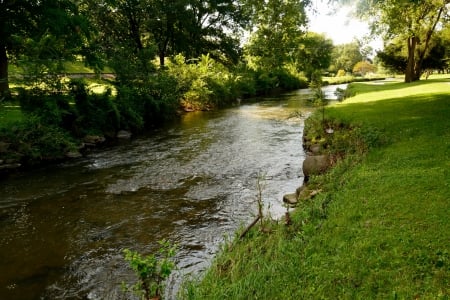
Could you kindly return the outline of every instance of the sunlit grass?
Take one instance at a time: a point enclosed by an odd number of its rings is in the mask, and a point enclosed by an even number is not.
[[[7,128],[11,126],[11,124],[13,124],[19,122],[23,120],[23,114],[20,109],[20,106],[9,103],[4,104],[0,105],[0,129],[3,128]]]
[[[381,133],[384,143],[377,148],[372,148],[364,157],[352,158],[342,161],[326,175],[313,177],[310,184],[323,190],[314,200],[302,203],[293,216],[293,225],[289,227],[279,225],[270,235],[256,232],[243,242],[237,242],[232,251],[222,253],[199,286],[190,286],[187,298],[198,299],[448,299],[450,295],[450,140],[450,86],[448,79],[442,77],[410,84],[392,82],[384,85],[368,84],[351,84],[356,96],[326,110],[326,116],[364,127],[374,127]]]

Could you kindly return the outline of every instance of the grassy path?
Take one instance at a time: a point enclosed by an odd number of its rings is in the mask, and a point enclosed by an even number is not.
[[[450,79],[441,78],[409,84],[394,82],[379,85],[371,83],[353,83],[351,88],[355,96],[338,105],[328,108],[326,113],[328,117],[365,128],[375,128],[381,137],[382,145],[372,148],[364,157],[349,157],[325,175],[312,178],[312,184],[323,191],[313,199],[303,203],[295,210],[292,226],[274,225],[271,235],[255,231],[243,242],[236,243],[232,251],[224,251],[199,285],[189,287],[187,298],[196,299],[449,299],[450,295]],[[369,134],[374,130],[364,130]]]

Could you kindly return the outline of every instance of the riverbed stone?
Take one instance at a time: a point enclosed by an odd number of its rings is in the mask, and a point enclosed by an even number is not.
[[[0,165],[0,170],[6,170],[17,169],[21,167],[21,164],[19,163],[12,163],[10,164],[4,164]]]
[[[297,204],[298,200],[297,193],[290,193],[292,194],[287,194],[283,196],[283,202],[289,205],[293,205]]]
[[[94,146],[98,144],[100,144],[106,141],[105,137],[104,136],[94,135],[86,135],[83,139],[84,142],[86,146]]]
[[[319,154],[319,153],[321,149],[321,145],[319,144],[314,144],[310,146],[310,151],[315,155]]]
[[[64,155],[68,158],[77,158],[82,157],[82,154],[78,151],[70,151],[68,152]]]
[[[330,164],[328,155],[308,155],[305,159],[303,163],[303,172],[305,176],[305,177],[309,177],[311,175],[317,175],[321,174],[325,171],[326,171]]]
[[[297,198],[300,199],[306,199],[310,192],[309,187],[308,189],[307,185],[303,185],[296,190]]]
[[[130,139],[132,134],[131,133],[131,132],[123,130],[121,130],[116,134],[116,138],[121,139]]]

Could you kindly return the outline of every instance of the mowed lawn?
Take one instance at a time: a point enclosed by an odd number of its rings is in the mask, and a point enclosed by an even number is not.
[[[281,224],[274,226],[270,234],[255,231],[243,241],[236,242],[231,251],[225,249],[199,284],[189,284],[186,298],[197,299],[450,299],[450,76],[407,84],[396,81],[380,83],[353,83],[350,88],[355,96],[326,109],[326,117],[362,127],[369,134],[376,132],[378,144],[362,157],[344,160],[328,173],[312,179],[312,185],[322,190],[318,196],[300,205],[293,214],[293,225],[287,227]]]

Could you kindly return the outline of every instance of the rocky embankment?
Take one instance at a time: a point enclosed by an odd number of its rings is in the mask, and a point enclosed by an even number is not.
[[[320,192],[320,190],[311,189],[308,185],[308,180],[311,175],[319,175],[324,173],[331,165],[331,160],[329,155],[325,153],[324,149],[322,149],[322,145],[314,143],[307,139],[305,135],[303,137],[303,147],[307,156],[303,162],[302,167],[304,178],[303,184],[293,193],[287,194],[283,196],[283,202],[287,205],[291,207],[295,207],[299,201],[304,201],[312,198]]]
[[[9,173],[22,168],[28,164],[23,162],[30,161],[30,158],[24,156],[14,150],[15,146],[10,143],[0,141],[0,173]],[[87,135],[80,140],[80,146],[76,149],[67,151],[62,158],[60,157],[47,157],[39,161],[38,164],[47,162],[56,161],[79,158],[91,150],[102,146],[106,143],[107,139],[104,135]],[[130,132],[122,130],[117,132],[112,142],[118,142],[126,140],[130,140],[132,135]]]

